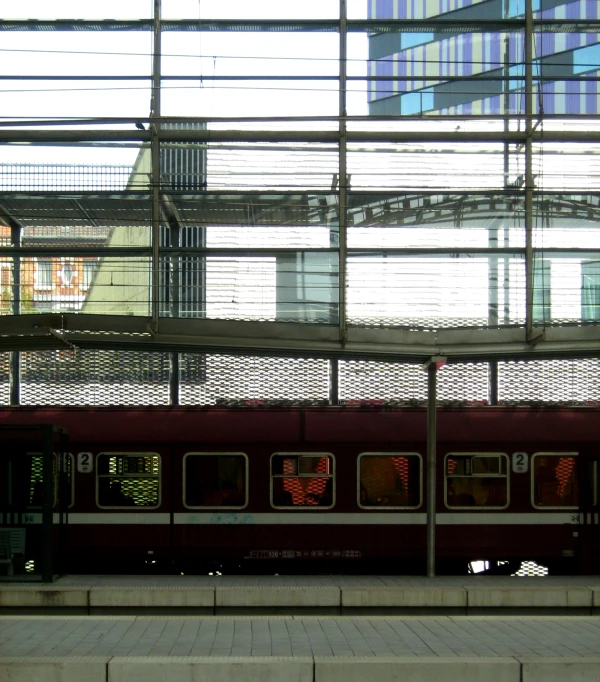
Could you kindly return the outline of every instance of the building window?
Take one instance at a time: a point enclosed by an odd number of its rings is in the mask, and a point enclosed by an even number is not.
[[[508,506],[509,498],[508,458],[506,454],[498,453],[451,453],[446,456],[445,467],[445,496],[446,506],[450,508],[504,508]]]
[[[553,508],[559,507],[578,508],[578,482],[576,460],[576,453],[537,453],[532,456],[532,498],[534,507]]]
[[[82,289],[87,290],[91,285],[91,284],[96,267],[97,263],[98,262],[89,260],[83,262],[83,276],[81,284]]]
[[[36,266],[35,289],[52,289],[52,260],[37,260]]]
[[[61,268],[58,273],[62,286],[69,287],[72,285],[76,272],[71,262],[65,262],[61,264]]]
[[[389,507],[394,508],[418,508],[421,503],[421,456],[416,453],[361,453],[358,460],[358,501],[360,507],[369,508]]]
[[[581,298],[581,321],[596,322],[600,321],[600,262],[586,262],[582,263],[582,280],[581,287],[582,291]]]
[[[132,506],[150,508],[157,507],[160,502],[160,458],[158,454],[150,453],[100,453],[97,459],[97,498],[99,507],[115,508],[128,507]]]
[[[184,457],[184,503],[186,507],[201,507],[242,508],[246,506],[248,493],[247,488],[247,471],[248,463],[247,456],[242,453],[187,453]]]
[[[308,454],[292,453],[274,453],[271,459],[271,480],[272,506],[279,508],[299,508],[332,507],[334,503],[334,460],[333,455],[326,453],[312,453]]]
[[[534,265],[533,290],[533,322],[536,324],[543,324],[551,320],[551,273],[550,262],[546,261],[536,261]]]

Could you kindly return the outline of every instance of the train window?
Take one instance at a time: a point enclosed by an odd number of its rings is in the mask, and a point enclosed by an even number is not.
[[[184,457],[184,506],[189,507],[195,507],[242,508],[246,506],[248,493],[247,486],[248,459],[244,453],[195,453],[187,453]]]
[[[106,508],[120,508],[124,507],[153,508],[158,506],[160,502],[160,455],[153,453],[99,453],[97,460],[97,498],[98,506]]]
[[[271,505],[278,508],[331,508],[334,504],[334,485],[335,463],[333,455],[326,453],[274,453],[271,458]]]
[[[534,454],[531,459],[532,467],[531,483],[532,487],[532,503],[534,507],[545,508],[578,508],[578,483],[576,457],[578,453],[549,453],[543,452]]]
[[[445,463],[445,502],[447,507],[454,508],[494,508],[499,509],[508,507],[509,498],[508,455],[501,453],[451,453],[446,456]]]
[[[30,458],[27,468],[29,469],[29,491],[28,506],[35,507],[41,507],[43,499],[43,484],[42,463],[43,459],[41,453],[27,453]],[[65,505],[68,509],[73,506],[74,498],[73,457],[72,453],[66,453],[66,458],[65,462],[66,468],[66,476],[65,485],[61,494],[66,496]],[[58,475],[58,454],[54,452],[53,459],[53,487],[54,495],[53,506],[56,507],[59,499],[59,487],[60,485]]]
[[[421,503],[422,460],[418,453],[379,453],[369,452],[360,454],[358,460],[358,505],[363,508],[418,508]]]

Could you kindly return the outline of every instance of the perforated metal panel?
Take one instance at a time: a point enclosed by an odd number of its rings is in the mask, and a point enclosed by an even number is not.
[[[328,398],[329,364],[327,360],[256,357],[240,357],[224,355],[204,355],[181,354],[181,375],[180,404],[185,405],[293,405],[303,404],[310,405],[327,404]],[[200,361],[205,356],[205,369]]]
[[[0,353],[0,405],[7,405],[9,402],[9,363],[10,353]]]
[[[550,404],[584,405],[600,401],[600,383],[598,379],[600,368],[600,359],[581,359],[579,360],[563,360],[520,362],[500,362],[498,370],[499,402],[506,404],[535,404],[539,403]]]
[[[397,363],[384,363],[365,361],[339,361],[339,397],[341,403],[350,405],[358,403],[367,404],[422,404],[427,398],[427,376],[420,365]]]
[[[60,351],[22,352],[21,403],[25,405],[163,405],[169,402],[169,354],[125,351],[75,350],[68,349]],[[299,405],[328,405],[330,386],[328,360],[232,356],[186,353],[180,355],[180,403],[186,405],[246,405],[250,404]],[[600,402],[600,386],[597,378],[600,367],[599,359],[499,363],[499,403],[509,405],[588,405]],[[366,361],[339,361],[339,399],[341,404],[425,406],[427,398],[427,374],[420,365]],[[487,363],[444,365],[438,372],[438,405],[485,405],[489,398],[489,368]],[[9,352],[0,355],[0,404],[9,404]]]
[[[511,575],[522,577],[542,577],[548,575],[549,571],[547,567],[540,565],[533,561],[526,561],[522,562],[521,566],[517,572]]]
[[[347,404],[425,405],[427,398],[427,374],[420,365],[396,363],[383,363],[364,361],[341,361],[339,365],[339,391],[340,401]],[[447,365],[438,370],[438,404],[484,403],[488,398],[488,363]]]
[[[437,394],[439,404],[467,403],[474,404],[482,404],[488,401],[489,391],[489,370],[488,363],[465,363],[463,364],[450,364],[444,366],[438,371]]]
[[[164,405],[168,403],[168,354],[123,351],[87,350],[65,350],[22,353],[21,405]]]

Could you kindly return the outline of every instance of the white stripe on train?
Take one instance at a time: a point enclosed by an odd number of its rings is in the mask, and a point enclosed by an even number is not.
[[[255,513],[240,511],[236,512],[218,511],[211,512],[193,513],[173,513],[173,524],[178,525],[426,525],[426,513],[315,513]],[[579,523],[579,514],[575,511],[570,512],[492,513],[439,513],[436,517],[436,525],[555,525]],[[69,513],[68,523],[72,525],[167,525],[171,523],[171,514],[156,512],[114,512],[106,511],[101,513]],[[58,523],[58,515],[55,515],[55,523]],[[40,522],[32,519],[30,523]]]

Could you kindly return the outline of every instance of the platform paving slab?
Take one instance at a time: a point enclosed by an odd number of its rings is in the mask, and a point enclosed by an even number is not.
[[[108,664],[108,682],[258,682],[314,682],[314,663],[311,657],[255,657],[250,661],[244,657],[180,657],[160,658],[150,657],[131,658],[115,657]]]
[[[341,587],[341,602],[342,608],[466,608],[468,604],[467,591],[464,587],[388,587]]]
[[[384,611],[388,609],[407,610],[432,609],[457,613],[477,612],[487,609],[532,609],[538,612],[563,609],[600,610],[600,576],[526,578],[481,576],[427,578],[390,576],[186,576],[65,576],[50,584],[0,583],[0,612],[12,612],[16,609],[41,610],[78,609],[90,613],[106,613],[163,609],[174,613],[195,609],[195,613],[222,613],[229,609],[244,613],[253,609],[271,609],[271,613],[298,613],[301,608],[330,615],[339,612],[356,613],[366,609]]]
[[[422,658],[415,660],[388,658],[346,660],[316,657],[315,662],[315,682],[367,682],[371,680],[379,682],[425,682],[442,680],[446,682],[520,682],[520,664],[517,660],[500,658],[495,659],[457,660]]]
[[[590,658],[584,660],[568,659],[549,659],[530,661],[525,660],[521,661],[522,675],[521,682],[598,682],[600,678],[600,657],[594,659]]]
[[[308,608],[340,608],[341,592],[339,587],[331,586],[272,585],[270,586],[227,586],[215,588],[215,604],[217,608],[250,608],[279,607]]]
[[[565,585],[561,587],[547,586],[543,584],[533,587],[521,587],[517,585],[509,587],[497,587],[492,584],[488,587],[466,587],[468,608],[586,608],[591,609],[593,605],[593,593],[591,589],[584,587],[574,587],[570,588]]]
[[[101,609],[154,608],[197,608],[214,609],[215,603],[215,588],[209,587],[160,586],[138,585],[140,586],[106,586],[90,587],[89,592],[89,603],[90,609]]]
[[[108,659],[103,657],[8,657],[0,656],[0,681],[5,682],[107,682],[107,667]]]
[[[363,615],[330,617],[268,616],[153,617],[139,616],[0,616],[0,681],[5,682],[201,682],[371,682],[428,682],[597,682],[600,678],[600,616],[407,616],[373,617]]]

